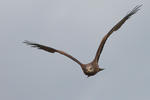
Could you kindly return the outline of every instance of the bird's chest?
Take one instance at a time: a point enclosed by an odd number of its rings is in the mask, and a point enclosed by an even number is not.
[[[88,64],[84,66],[83,70],[86,75],[91,76],[96,74],[97,73],[96,68],[96,67],[91,64]]]
[[[86,66],[85,69],[85,73],[87,74],[91,74],[95,73],[95,68],[90,64]]]
[[[94,70],[93,66],[89,65],[87,66],[86,67],[86,71],[89,72],[93,72]]]

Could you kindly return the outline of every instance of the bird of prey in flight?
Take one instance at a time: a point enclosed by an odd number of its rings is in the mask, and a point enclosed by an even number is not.
[[[125,22],[127,20],[139,10],[141,9],[139,8],[143,5],[138,5],[135,7],[124,17],[108,32],[103,38],[100,44],[96,53],[96,55],[94,59],[90,63],[86,64],[81,63],[81,62],[71,55],[63,51],[50,47],[46,46],[36,43],[34,43],[29,41],[25,41],[23,42],[27,44],[28,45],[32,45],[30,46],[35,47],[39,49],[44,50],[51,53],[55,53],[55,52],[63,55],[71,59],[80,65],[82,70],[83,70],[84,74],[88,76],[88,77],[91,76],[92,76],[101,71],[105,69],[99,67],[98,62],[103,49],[106,41],[108,38],[113,32],[118,30]]]

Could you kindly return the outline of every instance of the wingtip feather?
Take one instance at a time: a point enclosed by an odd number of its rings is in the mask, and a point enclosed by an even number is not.
[[[36,45],[36,43],[26,40],[22,43],[24,43],[28,45]]]
[[[125,16],[129,18],[130,17],[136,13],[140,10],[140,8],[143,4],[139,5],[138,5],[133,8],[133,9]]]

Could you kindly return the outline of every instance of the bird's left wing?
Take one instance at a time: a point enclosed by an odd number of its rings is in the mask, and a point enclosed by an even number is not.
[[[102,40],[96,54],[94,61],[96,61],[98,64],[98,62],[100,55],[101,54],[105,43],[108,38],[113,32],[118,30],[125,22],[127,19],[128,19],[139,10],[141,10],[139,8],[143,5],[139,5],[134,8],[133,9],[130,13],[129,13],[120,21],[105,35]]]

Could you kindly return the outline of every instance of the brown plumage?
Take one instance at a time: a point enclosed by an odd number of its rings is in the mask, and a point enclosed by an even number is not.
[[[25,43],[32,46],[33,47],[38,47],[36,48],[41,49],[51,53],[55,53],[56,52],[68,57],[80,65],[85,75],[89,76],[87,77],[95,75],[98,72],[104,70],[104,69],[99,67],[98,62],[100,57],[100,53],[101,54],[106,41],[111,34],[115,31],[116,31],[123,25],[125,21],[131,17],[131,16],[137,12],[142,5],[139,5],[137,6],[131,11],[119,22],[104,36],[96,53],[96,55],[93,61],[87,64],[84,64],[82,63],[78,60],[69,54],[63,51],[59,50],[49,47],[35,43],[33,43],[29,41],[25,41],[24,43]]]

